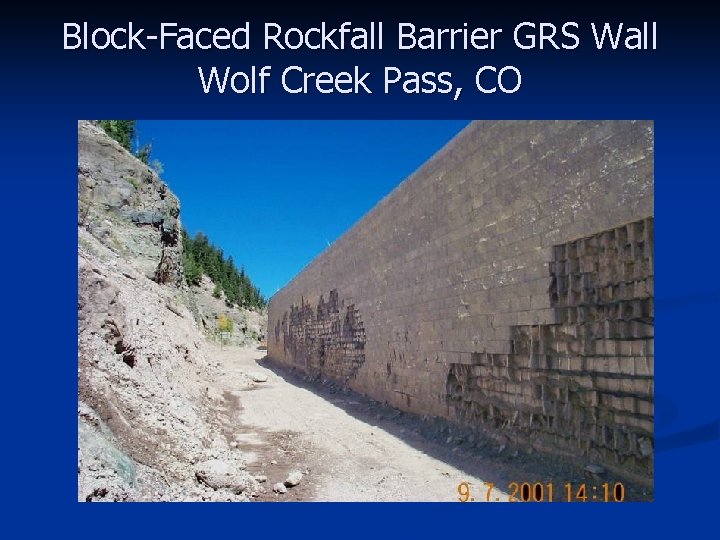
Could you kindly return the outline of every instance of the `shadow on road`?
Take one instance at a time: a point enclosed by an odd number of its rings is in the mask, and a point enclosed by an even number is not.
[[[529,452],[493,440],[439,418],[430,418],[404,412],[371,399],[329,380],[309,377],[303,373],[276,362],[265,356],[258,363],[293,385],[307,390],[342,409],[348,414],[365,423],[386,431],[412,447],[467,474],[495,484],[496,488],[506,493],[512,493],[511,483],[553,482],[555,500],[562,500],[565,483],[569,482],[576,486],[585,483],[599,486],[603,482],[622,481],[626,488],[626,501],[651,501],[653,497],[653,488],[637,485],[607,473],[600,477],[592,476],[584,470],[585,463],[568,458],[560,458],[535,452]],[[457,478],[458,485],[469,478]]]

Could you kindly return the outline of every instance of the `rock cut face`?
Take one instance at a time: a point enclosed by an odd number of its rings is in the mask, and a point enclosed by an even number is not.
[[[178,199],[152,169],[133,156],[112,139],[99,127],[88,121],[79,121],[78,126],[78,224],[101,242],[119,255],[132,262],[143,275],[160,283],[179,286],[182,281],[182,248],[179,217],[180,207]]]

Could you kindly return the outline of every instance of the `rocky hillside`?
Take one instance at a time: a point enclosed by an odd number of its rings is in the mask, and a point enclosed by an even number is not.
[[[265,309],[261,311],[236,307],[229,308],[221,291],[216,297],[216,287],[213,281],[207,276],[203,276],[198,286],[189,288],[189,305],[207,339],[218,340],[217,323],[219,315],[224,315],[233,321],[232,332],[222,341],[235,345],[249,345],[265,339],[267,322],[267,313]]]
[[[136,267],[144,276],[160,283],[180,286],[182,282],[182,250],[179,219],[180,206],[177,198],[150,168],[124,149],[94,124],[81,121],[78,125],[78,224],[103,244]]]
[[[222,431],[224,419],[220,417],[224,398],[207,383],[223,376],[218,363],[212,360],[201,325],[209,326],[215,310],[222,309],[203,287],[191,289],[184,285],[178,199],[153,171],[90,122],[78,122],[78,499],[84,501],[127,500],[246,500],[262,488],[244,468],[245,462],[239,451],[230,445]],[[262,335],[264,323],[260,314],[237,312],[238,341]]]

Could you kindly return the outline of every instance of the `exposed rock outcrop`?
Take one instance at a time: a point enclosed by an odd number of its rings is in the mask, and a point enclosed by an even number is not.
[[[78,125],[78,223],[102,243],[137,267],[144,275],[160,283],[180,285],[182,281],[182,244],[180,240],[179,201],[152,169],[124,149],[100,128],[90,122],[80,121]]]
[[[224,399],[208,382],[223,377],[219,365],[211,360],[204,337],[188,305],[189,293],[183,282],[178,200],[157,175],[90,122],[78,123],[79,154],[78,185],[78,499],[82,501],[161,500],[247,500],[259,485],[243,468],[243,456],[237,448],[231,447],[222,432]],[[218,480],[218,475],[198,474],[197,466],[210,460],[236,464],[228,478]]]

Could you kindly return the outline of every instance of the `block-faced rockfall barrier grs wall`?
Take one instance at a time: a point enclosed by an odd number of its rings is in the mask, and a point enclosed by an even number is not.
[[[341,382],[376,399],[417,414],[437,416],[544,451],[584,457],[651,477],[653,457],[654,294],[653,289],[653,125],[644,121],[486,121],[472,123],[381,202],[270,300],[268,354],[275,360]]]

